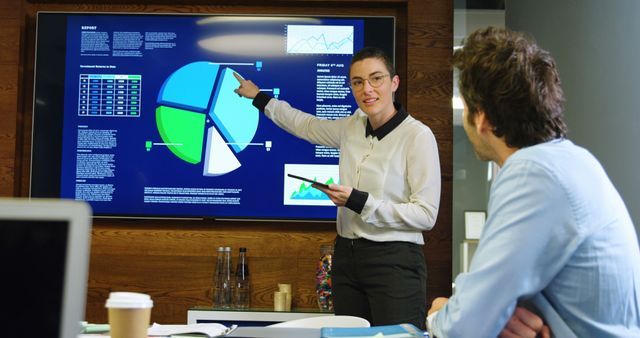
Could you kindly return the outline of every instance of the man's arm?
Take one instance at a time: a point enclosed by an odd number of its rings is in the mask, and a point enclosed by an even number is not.
[[[550,338],[550,330],[548,326],[544,324],[543,320],[539,316],[523,307],[517,307],[506,325],[500,333],[499,338],[534,338],[538,337],[545,338]],[[448,299],[443,297],[439,297],[433,300],[432,305],[428,312],[429,315],[435,314],[439,310],[447,303]]]
[[[517,338],[521,337],[525,338],[536,338],[534,337],[550,338],[550,330],[548,326],[544,324],[543,320],[537,315],[523,307],[517,307],[513,314],[500,334],[498,338]]]
[[[489,216],[471,264],[469,272],[460,274],[456,279],[456,293],[434,318],[436,334],[451,338],[478,336],[489,337],[498,336],[507,324],[519,302],[535,296],[547,287],[565,266],[580,243],[582,234],[572,226],[573,214],[562,185],[555,175],[537,162],[528,159],[510,158],[502,169],[492,187],[488,211]]]

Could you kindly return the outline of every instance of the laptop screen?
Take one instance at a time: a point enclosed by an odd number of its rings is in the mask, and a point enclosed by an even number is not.
[[[4,315],[0,316],[0,323],[3,329],[3,336],[12,337],[73,337],[79,330],[78,322],[84,318],[88,256],[90,216],[84,203],[48,200],[44,201],[8,200],[0,199],[0,268],[2,272],[0,287]]]

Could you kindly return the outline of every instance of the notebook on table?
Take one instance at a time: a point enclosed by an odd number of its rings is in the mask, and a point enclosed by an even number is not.
[[[355,328],[339,327],[335,328],[327,327],[321,329],[321,338],[381,338],[385,337],[400,338],[424,338],[424,331],[420,330],[415,326],[411,324],[404,323],[401,324],[365,327],[353,327]]]

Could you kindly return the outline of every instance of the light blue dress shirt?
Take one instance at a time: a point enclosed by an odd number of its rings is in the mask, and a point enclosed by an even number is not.
[[[488,210],[488,218],[468,273],[460,274],[456,280],[456,293],[433,318],[431,331],[440,338],[496,337],[507,323],[519,301],[530,301],[537,304],[556,337],[640,337],[640,251],[634,227],[624,203],[600,164],[589,152],[567,140],[555,140],[518,150],[507,159],[492,185]]]

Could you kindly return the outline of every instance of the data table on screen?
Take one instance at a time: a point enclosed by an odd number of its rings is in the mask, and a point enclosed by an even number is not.
[[[141,75],[96,74],[80,74],[79,85],[78,116],[119,116],[136,117],[140,116],[141,100]]]

